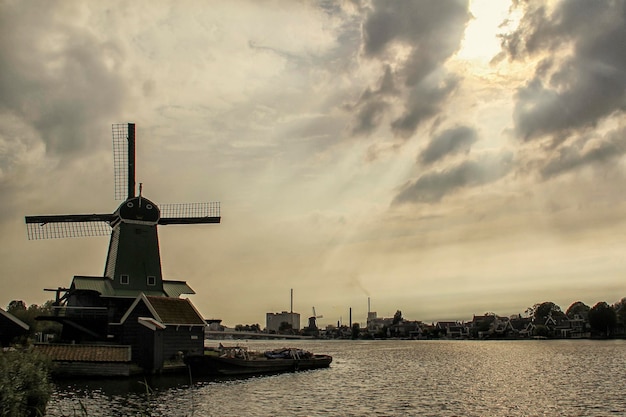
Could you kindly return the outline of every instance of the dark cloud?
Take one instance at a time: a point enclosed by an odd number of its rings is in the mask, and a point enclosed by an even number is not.
[[[553,10],[548,10],[544,2],[532,1],[517,4],[525,10],[517,30],[503,37],[503,47],[509,57],[515,60],[541,53],[555,54],[553,58],[542,61],[537,68],[535,76],[523,87],[518,90],[514,112],[515,129],[519,137],[528,140],[546,135],[550,135],[561,140],[576,130],[595,126],[598,121],[617,112],[623,112],[626,98],[626,54],[623,49],[626,44],[626,1],[612,0],[595,1],[570,0],[559,2]],[[558,52],[565,53],[569,48],[572,52],[564,58],[559,58]]]
[[[374,131],[378,126],[386,110],[390,106],[385,97],[391,97],[396,91],[393,83],[394,79],[391,73],[391,69],[387,66],[384,73],[379,82],[379,88],[374,90],[368,89],[362,94],[360,99],[354,108],[356,111],[354,125],[351,132],[356,135],[368,135]]]
[[[467,1],[452,1],[420,2],[405,0],[390,2],[383,0],[375,0],[372,4],[372,8],[363,25],[364,53],[370,57],[387,55],[389,47],[396,43],[411,47],[412,56],[421,57],[421,60],[412,59],[412,63],[423,62],[429,62],[432,69],[457,49],[470,16]],[[430,66],[422,63],[426,68]]]
[[[550,178],[581,167],[596,164],[604,164],[612,160],[616,160],[626,153],[626,145],[623,140],[626,136],[626,128],[625,128],[608,133],[604,139],[597,140],[582,138],[570,144],[564,144],[556,151],[556,155],[541,169],[541,173],[544,178]]]
[[[466,152],[470,150],[471,146],[477,139],[477,134],[474,129],[466,126],[460,126],[458,127],[446,130],[435,136],[424,150],[419,154],[419,161],[427,165],[444,158],[448,155],[462,152]]]
[[[111,116],[117,114],[126,94],[121,78],[115,71],[121,66],[123,54],[114,43],[99,39],[88,29],[73,24],[73,20],[79,18],[80,5],[76,3],[52,2],[3,2],[0,16],[0,112],[19,118],[21,122],[34,128],[45,143],[47,152],[59,155],[69,152],[79,152],[93,145],[94,129],[90,126],[97,126],[100,131],[102,125],[118,121]]]
[[[452,1],[418,2],[406,0],[392,2],[375,0],[363,24],[363,52],[366,57],[378,60],[395,68],[392,72],[386,66],[385,77],[392,76],[393,94],[395,100],[391,100],[381,94],[368,96],[367,102],[361,102],[355,115],[355,124],[354,133],[369,133],[377,128],[383,120],[383,114],[391,109],[390,103],[400,103],[404,108],[404,114],[392,122],[392,129],[397,136],[405,139],[411,136],[422,122],[438,112],[442,103],[454,88],[458,77],[445,75],[442,67],[446,60],[459,48],[466,25],[470,18],[467,1]],[[406,52],[398,55],[398,48]]]
[[[391,127],[396,136],[407,139],[413,135],[420,124],[438,113],[442,105],[448,96],[455,90],[458,85],[459,81],[458,77],[449,74],[444,80],[434,80],[429,77],[411,89],[410,93],[405,105],[405,111],[403,115],[392,122]]]
[[[416,180],[405,185],[394,199],[392,204],[419,203],[433,203],[437,202],[450,193],[459,189],[476,187],[497,181],[509,173],[512,168],[512,156],[506,153],[495,155],[485,155],[477,159],[469,159],[447,169],[429,173],[423,175]]]

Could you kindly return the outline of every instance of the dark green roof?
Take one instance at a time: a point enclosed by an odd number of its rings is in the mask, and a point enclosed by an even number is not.
[[[79,290],[94,291],[99,293],[102,297],[120,297],[135,298],[141,293],[152,296],[160,296],[176,298],[183,294],[196,294],[184,281],[163,281],[163,291],[153,291],[125,289],[115,289],[111,284],[111,280],[106,277],[75,276],[72,283],[72,289]]]
[[[181,295],[186,294],[195,294],[195,290],[194,292],[184,281],[169,281],[163,280],[163,289],[165,293],[168,297],[177,298]],[[150,293],[145,295],[151,295]]]

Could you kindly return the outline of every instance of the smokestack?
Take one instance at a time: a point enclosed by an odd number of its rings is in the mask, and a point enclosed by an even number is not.
[[[371,311],[370,308],[370,297],[368,297],[368,317],[370,312]]]
[[[290,312],[293,313],[293,289],[291,289],[290,292]]]
[[[349,311],[349,327],[352,327],[352,309],[350,306]]]

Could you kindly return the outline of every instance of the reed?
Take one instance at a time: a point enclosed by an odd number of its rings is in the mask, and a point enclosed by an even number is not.
[[[49,375],[50,363],[47,358],[30,349],[11,349],[0,352],[0,417],[27,416],[41,416],[45,415],[46,406],[52,393],[52,386]]]

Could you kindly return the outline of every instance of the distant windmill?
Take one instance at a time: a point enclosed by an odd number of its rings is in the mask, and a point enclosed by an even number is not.
[[[312,329],[317,329],[317,326],[316,319],[320,318],[324,318],[323,317],[322,315],[316,315],[316,312],[315,307],[312,307],[313,316],[309,317],[309,326],[308,324],[309,329],[314,330]]]
[[[71,289],[57,289],[57,303],[59,299],[59,292],[97,291],[102,297],[135,297],[140,293],[178,297],[181,293],[194,293],[183,281],[163,281],[157,229],[157,225],[221,223],[219,202],[163,205],[159,207],[153,202],[142,196],[142,186],[139,187],[139,195],[135,195],[135,123],[113,125],[113,141],[115,192],[115,199],[120,200],[126,198],[112,214],[80,214],[29,216],[25,217],[29,239],[41,239],[71,237],[111,235],[107,258],[103,277],[75,277]]]

